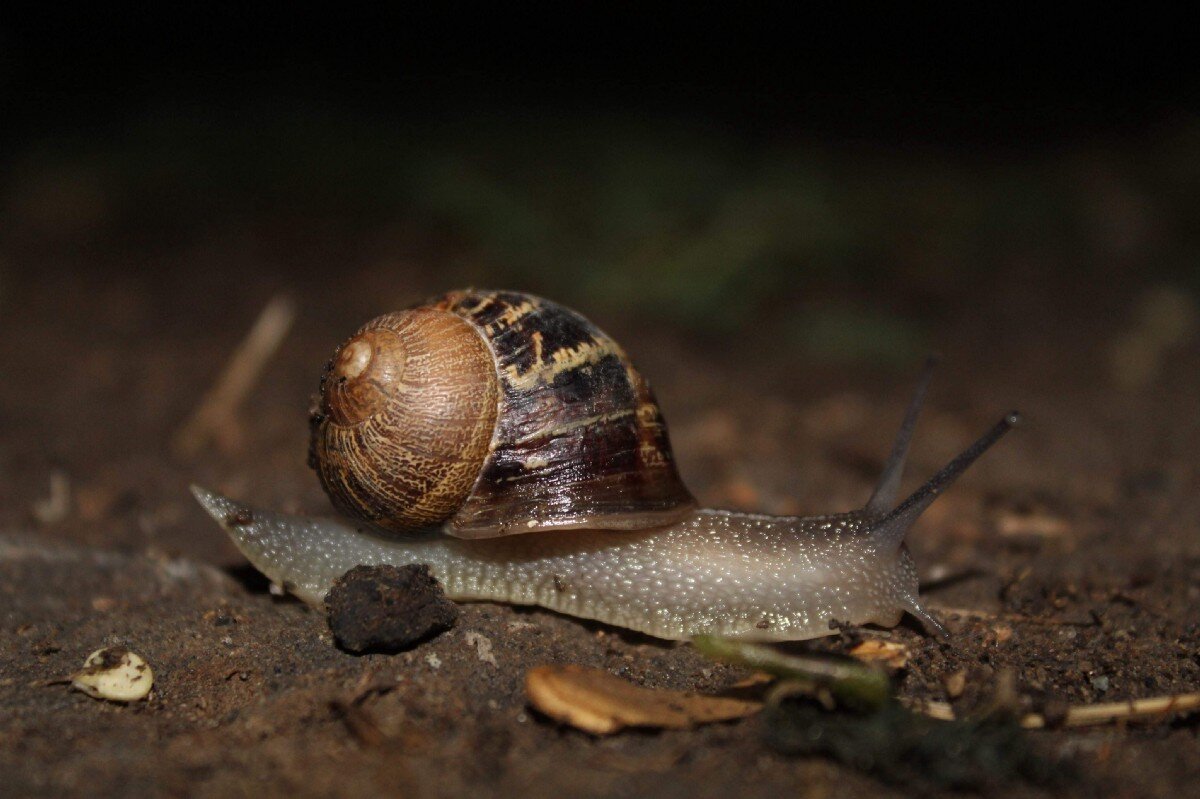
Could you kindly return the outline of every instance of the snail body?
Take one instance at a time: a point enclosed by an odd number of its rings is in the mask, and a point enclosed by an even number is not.
[[[919,602],[916,567],[902,541],[909,527],[939,493],[1016,422],[1016,414],[1006,417],[905,501],[895,505],[903,464],[931,370],[926,368],[877,489],[863,510],[802,518],[699,509],[678,476],[661,412],[648,386],[616,343],[575,312],[529,295],[504,292],[453,292],[412,310],[373,319],[340,348],[323,375],[321,408],[313,415],[310,460],[337,509],[356,519],[302,517],[252,508],[195,486],[192,491],[258,570],[305,601],[319,606],[333,581],[356,565],[427,563],[451,599],[534,605],[675,640],[706,633],[760,640],[799,640],[831,633],[831,622],[893,626],[909,611],[935,633],[945,632]]]

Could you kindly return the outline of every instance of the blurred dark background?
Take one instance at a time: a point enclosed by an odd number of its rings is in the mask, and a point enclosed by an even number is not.
[[[193,478],[268,500],[323,502],[303,464],[305,404],[327,353],[364,319],[462,284],[514,288],[543,294],[584,311],[624,342],[665,401],[689,483],[772,485],[779,502],[712,488],[710,501],[786,510],[798,480],[796,449],[851,431],[873,446],[889,437],[895,413],[860,404],[863,396],[901,403],[920,357],[939,349],[952,370],[938,402],[987,419],[1015,404],[1071,419],[1094,395],[1056,400],[1055,385],[1108,397],[1190,391],[1200,282],[1200,76],[1183,19],[1062,19],[1013,13],[869,16],[827,9],[797,20],[785,4],[742,7],[550,5],[489,10],[453,4],[376,14],[259,12],[245,6],[8,14],[0,32],[0,359],[17,378],[0,389],[4,518],[22,522],[56,469],[94,487],[93,520],[130,509],[125,533],[68,532],[141,542],[193,520],[183,487]],[[262,308],[280,294],[296,301],[296,324],[241,409],[240,423],[197,463],[169,446]],[[802,431],[794,404],[848,396],[860,403]],[[762,454],[744,427],[760,427],[777,458]],[[946,430],[947,453],[971,432]],[[1080,416],[1081,439],[1098,427]]]
[[[1092,20],[942,15],[862,18],[830,12],[789,20],[785,5],[700,11],[681,4],[640,11],[596,5],[479,11],[466,4],[362,16],[256,14],[248,9],[105,12],[11,20],[2,31],[4,243],[10,276],[25,271],[14,253],[103,246],[135,257],[82,259],[80,269],[194,273],[179,250],[197,242],[235,239],[255,251],[253,271],[279,283],[351,268],[362,259],[409,256],[435,287],[454,282],[519,285],[573,301],[651,310],[689,328],[725,330],[804,306],[819,315],[788,335],[798,341],[876,320],[877,336],[839,345],[870,351],[904,338],[911,306],[957,296],[956,280],[987,290],[986,275],[1055,292],[1088,280],[1144,282],[1147,271],[1195,286],[1198,73],[1187,66],[1192,44],[1171,19]],[[221,288],[221,277],[209,277],[192,299]],[[843,299],[832,308],[813,299],[827,292]]]

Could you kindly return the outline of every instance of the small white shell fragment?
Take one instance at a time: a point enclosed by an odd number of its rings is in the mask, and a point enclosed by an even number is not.
[[[498,663],[494,654],[492,642],[487,637],[480,633],[472,631],[468,631],[465,635],[464,639],[466,644],[476,648],[478,659],[493,666],[498,668]]]
[[[153,672],[143,658],[135,653],[121,647],[110,647],[97,650],[86,659],[83,669],[72,677],[71,687],[95,698],[118,702],[132,702],[144,699],[148,696],[153,685]]]

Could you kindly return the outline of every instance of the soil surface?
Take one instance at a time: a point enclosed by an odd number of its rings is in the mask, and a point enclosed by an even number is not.
[[[910,791],[826,759],[782,755],[765,745],[762,717],[675,732],[633,731],[598,739],[540,718],[526,703],[521,681],[531,667],[564,662],[600,667],[645,686],[707,691],[729,686],[746,672],[708,661],[692,648],[538,610],[483,603],[464,605],[453,629],[396,656],[340,652],[322,615],[271,591],[187,493],[193,481],[266,507],[325,514],[329,506],[305,461],[308,407],[322,366],[338,342],[365,319],[447,289],[440,244],[390,229],[365,241],[292,219],[286,230],[207,231],[192,244],[125,238],[36,239],[10,232],[0,259],[0,420],[0,795],[404,796],[899,796]],[[798,648],[845,649],[863,637],[886,637],[912,650],[896,684],[901,696],[942,700],[957,678],[967,704],[1010,672],[1026,707],[1043,708],[1200,691],[1200,472],[1200,352],[1194,336],[1135,359],[1148,367],[1132,376],[1120,370],[1119,353],[1144,345],[1139,307],[1189,294],[1140,282],[1135,270],[1086,281],[1015,256],[1006,269],[947,281],[941,294],[902,294],[895,305],[921,317],[926,337],[943,355],[916,438],[905,485],[914,487],[1012,407],[1026,420],[932,507],[909,537],[928,606],[952,632],[945,642],[928,637],[911,618],[893,630],[856,630]],[[660,397],[684,477],[703,504],[783,513],[830,512],[863,504],[890,445],[921,361],[833,363],[771,341],[781,309],[720,336],[686,331],[654,314],[568,299],[625,345]],[[1003,795],[1183,795],[1200,780],[1200,714],[1086,729],[1033,732],[1033,744],[1077,770],[1065,789],[1004,784]],[[281,292],[296,300],[298,320],[232,419],[194,456],[175,455],[171,442],[268,300]],[[151,663],[156,683],[150,700],[125,706],[97,701],[62,684],[94,649],[127,646]]]

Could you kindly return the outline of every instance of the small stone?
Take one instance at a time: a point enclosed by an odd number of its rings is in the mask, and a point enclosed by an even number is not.
[[[95,698],[118,702],[132,702],[144,699],[148,696],[153,685],[153,672],[142,657],[124,648],[112,647],[96,650],[86,659],[83,669],[72,677],[71,687]]]
[[[339,646],[347,651],[358,653],[369,651],[393,653],[408,648],[425,638],[451,627],[459,615],[457,605],[445,598],[441,587],[431,573],[427,565],[410,564],[400,567],[387,565],[354,567],[335,582],[325,599],[330,628]]]
[[[1092,677],[1090,681],[1093,688],[1102,693],[1108,691],[1110,684],[1110,680],[1108,676],[1104,675],[1098,675]]]

